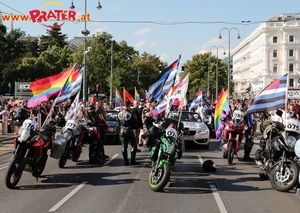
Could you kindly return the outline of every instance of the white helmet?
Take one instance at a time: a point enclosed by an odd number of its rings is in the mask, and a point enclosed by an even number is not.
[[[243,121],[244,117],[244,113],[240,110],[235,110],[233,113],[232,119],[234,124],[237,125],[241,125]]]

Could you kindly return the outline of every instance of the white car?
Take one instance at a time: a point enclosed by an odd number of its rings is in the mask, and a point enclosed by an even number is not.
[[[180,112],[176,111],[173,111],[168,113],[167,117],[172,119],[179,120],[179,116],[181,115],[180,120],[184,125],[184,128],[188,128],[189,129],[189,133],[188,135],[184,134],[184,140],[186,144],[190,143],[194,143],[197,147],[202,147],[207,149],[209,148],[210,138],[210,131],[206,124],[202,121],[200,116],[199,114],[195,112],[185,111]]]

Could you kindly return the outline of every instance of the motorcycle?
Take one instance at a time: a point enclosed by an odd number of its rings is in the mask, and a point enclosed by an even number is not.
[[[64,168],[68,159],[74,161],[72,162],[77,162],[80,156],[82,151],[83,143],[84,136],[87,131],[87,129],[84,125],[80,125],[77,120],[69,119],[71,120],[67,120],[66,124],[63,128],[60,135],[57,136],[54,141],[54,144],[65,144],[65,148],[58,162],[59,168]],[[53,153],[55,152],[50,152]]]
[[[260,169],[259,175],[261,179],[269,179],[272,186],[278,191],[284,192],[289,190],[293,188],[297,181],[299,170],[297,162],[299,158],[294,151],[295,147],[296,141],[300,139],[299,131],[300,127],[300,122],[296,119],[290,118],[285,121],[285,126],[283,122],[273,121],[266,121],[260,126],[265,126],[265,129],[260,129],[263,134],[260,143],[260,148],[255,152],[256,159],[256,163]]]
[[[152,165],[152,169],[149,176],[149,185],[150,189],[157,192],[162,191],[168,182],[170,178],[171,174],[171,167],[175,164],[176,160],[181,158],[182,154],[182,150],[181,146],[182,142],[182,135],[184,131],[180,130],[178,135],[177,131],[173,128],[176,126],[170,127],[170,126],[165,129],[164,133],[159,140],[156,141],[159,143],[152,147],[150,154]],[[162,129],[163,122],[158,128]],[[187,131],[189,130],[184,130]]]
[[[228,164],[232,164],[234,156],[235,155],[237,155],[238,150],[239,152],[240,145],[244,137],[246,126],[243,121],[244,116],[243,112],[239,110],[235,110],[233,113],[232,120],[228,121],[224,129],[223,142],[222,143],[223,158],[227,158],[228,160]]]
[[[38,125],[36,121],[30,119],[26,119],[20,127],[18,137],[15,138],[14,143],[14,149],[13,156],[8,166],[5,176],[5,183],[8,188],[13,189],[17,185],[21,178],[23,171],[31,172],[33,176],[37,178],[41,175],[44,170],[47,161],[48,155],[48,150],[51,149],[54,136],[56,130],[56,126],[51,122],[45,126],[45,128],[39,131],[37,128]]]

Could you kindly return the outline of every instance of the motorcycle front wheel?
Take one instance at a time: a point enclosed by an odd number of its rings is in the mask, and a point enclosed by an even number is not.
[[[68,157],[67,158],[67,154],[65,151],[64,153],[60,158],[58,164],[59,168],[64,168],[64,167],[66,164]]]
[[[234,143],[231,141],[229,145],[228,154],[228,164],[232,164],[234,156]]]
[[[6,183],[7,188],[12,189],[17,185],[21,178],[23,171],[18,171],[19,165],[20,167],[21,159],[17,158],[15,158],[9,163],[7,172],[6,172],[4,180],[5,180],[5,185]]]
[[[157,171],[155,175],[155,171],[151,171],[149,177],[149,185],[150,189],[156,192],[162,191],[167,184],[170,178],[171,174],[171,167],[169,164],[165,163],[163,163],[163,167],[161,168],[157,168]]]
[[[286,192],[290,190],[296,186],[298,180],[299,168],[297,163],[295,162],[289,161],[291,162],[283,162],[285,163],[281,166],[278,165],[278,164],[271,170],[270,177],[270,182],[273,188],[274,188],[278,191],[282,192]],[[282,166],[284,170],[280,171],[280,170]]]

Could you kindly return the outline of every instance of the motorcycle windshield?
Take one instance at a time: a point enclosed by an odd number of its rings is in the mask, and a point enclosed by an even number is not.
[[[34,135],[33,131],[31,129],[25,128],[21,128],[19,132],[19,135],[18,140],[21,141],[26,141]]]

